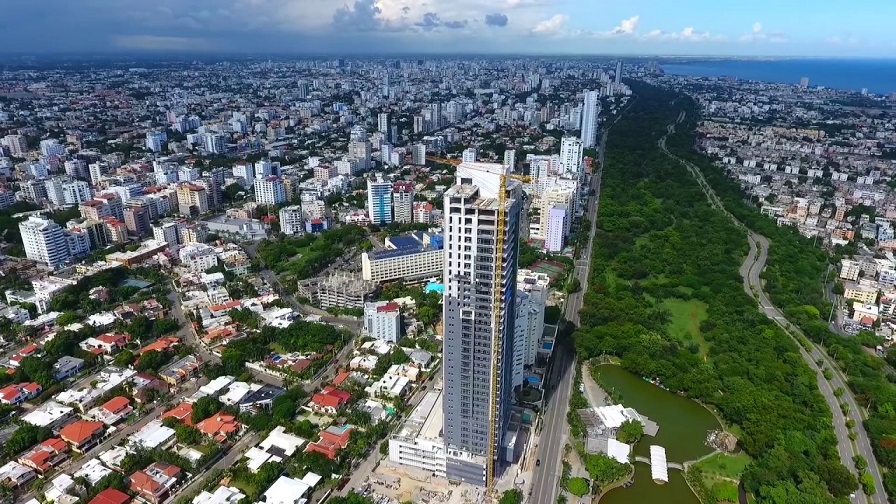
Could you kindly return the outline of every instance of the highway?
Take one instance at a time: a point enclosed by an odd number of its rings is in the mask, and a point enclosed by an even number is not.
[[[880,470],[873,453],[867,433],[864,428],[861,410],[846,382],[846,378],[829,356],[805,336],[800,329],[790,324],[784,315],[768,298],[760,276],[765,267],[770,243],[767,238],[748,229],[723,207],[722,203],[697,167],[671,154],[666,148],[664,136],[658,143],[665,154],[682,164],[698,182],[711,205],[725,214],[738,226],[747,231],[750,250],[740,269],[745,292],[757,302],[761,311],[784,330],[795,342],[804,361],[815,372],[819,389],[832,413],[833,426],[837,442],[838,453],[842,464],[856,474],[853,456],[860,453],[868,462],[868,471],[873,477],[876,491],[873,496],[866,496],[859,490],[849,499],[854,503],[869,502],[879,504],[885,504],[887,499]],[[849,439],[849,430],[846,426],[847,417],[855,422],[856,443]],[[668,133],[674,132],[675,125],[683,120],[685,115],[683,110],[675,123],[668,126]],[[833,375],[831,381],[824,378],[822,368],[830,369]],[[849,407],[845,416],[840,407],[841,400]],[[842,398],[837,398],[834,391],[839,388],[843,390]],[[809,350],[803,347],[801,340],[809,343]]]

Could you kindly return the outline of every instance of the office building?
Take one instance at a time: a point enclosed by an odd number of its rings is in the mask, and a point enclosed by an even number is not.
[[[442,236],[427,233],[417,232],[404,236],[386,237],[384,250],[366,252],[362,254],[362,278],[367,281],[380,282],[386,282],[398,280],[412,281],[438,277],[443,270],[445,255]]]
[[[382,179],[382,177],[377,177],[377,179],[367,179],[368,216],[371,223],[377,225],[386,225],[393,222],[392,209],[392,195],[393,183]]]
[[[63,229],[57,224],[51,220],[36,216],[32,216],[18,224],[27,258],[54,268],[66,262],[70,256],[68,245]]]
[[[269,205],[276,205],[284,203],[287,201],[285,186],[282,179],[276,176],[269,176],[263,179],[258,179],[254,181],[255,195],[255,199],[258,204]]]
[[[301,205],[295,205],[291,206],[285,207],[279,211],[279,220],[281,232],[289,236],[294,236],[303,234],[305,231],[305,225],[303,212]]]
[[[578,138],[569,136],[564,136],[561,141],[560,158],[560,168],[562,172],[571,176],[581,177],[584,173],[582,160],[584,146],[582,140]]]
[[[620,85],[622,82],[622,78],[623,64],[621,60],[616,61],[616,67],[615,71],[614,82],[616,85]]]
[[[391,343],[397,343],[401,336],[401,315],[399,306],[397,303],[389,301],[380,301],[378,302],[370,302],[364,304],[364,329],[367,336],[383,341]]]
[[[512,384],[511,366],[515,326],[516,278],[522,202],[522,183],[508,177],[509,169],[501,164],[483,163],[462,163],[457,167],[456,184],[444,193],[444,224],[446,254],[444,272],[445,293],[443,306],[444,338],[443,354],[444,384],[443,395],[444,435],[446,447],[446,475],[449,479],[490,487],[496,472],[495,468],[505,457],[500,456],[509,421]]]
[[[581,134],[581,138],[584,148],[594,148],[597,142],[598,122],[598,118],[600,111],[600,92],[596,90],[593,91],[585,90],[584,95],[584,102],[582,114]]]
[[[476,148],[467,148],[462,151],[462,162],[469,163],[473,163],[477,161],[477,157],[478,153]]]
[[[413,219],[414,189],[413,183],[409,182],[397,182],[393,184],[392,200],[393,214],[393,221],[400,223],[411,223]]]

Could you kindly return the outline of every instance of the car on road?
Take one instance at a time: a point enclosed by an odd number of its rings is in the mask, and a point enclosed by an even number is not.
[[[541,461],[539,460],[541,459],[537,459],[536,462],[536,467],[540,466]]]

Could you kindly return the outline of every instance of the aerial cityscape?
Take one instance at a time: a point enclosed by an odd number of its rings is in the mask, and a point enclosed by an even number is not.
[[[670,28],[647,16],[619,13],[618,26],[583,26],[589,6],[570,0],[560,15],[538,2],[508,1],[492,6],[402,5],[386,0],[358,0],[337,8],[263,0],[223,7],[201,0],[188,12],[177,2],[163,0],[144,16],[119,14],[107,0],[92,1],[93,17],[57,0],[44,22],[71,36],[70,48],[42,39],[29,48],[16,33],[33,30],[33,5],[11,7],[0,77],[0,502],[35,504],[376,504],[793,503],[886,504],[896,496],[896,61],[854,58],[865,45],[889,55],[872,20],[864,37],[831,32],[825,46],[812,37],[833,13],[825,8],[803,28],[726,21],[713,28]],[[181,31],[158,28],[170,16]],[[525,41],[544,41],[535,55]],[[250,41],[257,25],[271,28]]]

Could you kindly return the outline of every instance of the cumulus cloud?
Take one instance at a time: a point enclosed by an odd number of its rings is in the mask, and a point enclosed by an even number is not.
[[[333,26],[343,30],[358,31],[375,31],[383,28],[383,23],[379,16],[383,11],[377,4],[376,0],[356,0],[352,6],[346,5],[339,9],[333,14],[332,21]]]
[[[619,25],[613,28],[609,33],[613,35],[628,35],[633,34],[636,30],[639,19],[639,15],[636,15],[629,18],[622,20]]]
[[[727,39],[721,35],[713,35],[708,32],[698,30],[693,27],[686,27],[679,32],[669,32],[657,29],[651,31],[638,38],[643,40],[662,41],[677,41],[698,42],[705,41],[722,42]]]
[[[535,27],[532,28],[531,33],[543,35],[555,35],[561,33],[565,27],[568,21],[568,16],[564,14],[556,14],[550,18],[537,23]]]
[[[488,26],[503,27],[507,26],[508,22],[508,16],[504,14],[500,13],[495,13],[493,14],[487,14],[485,17],[485,24]]]

